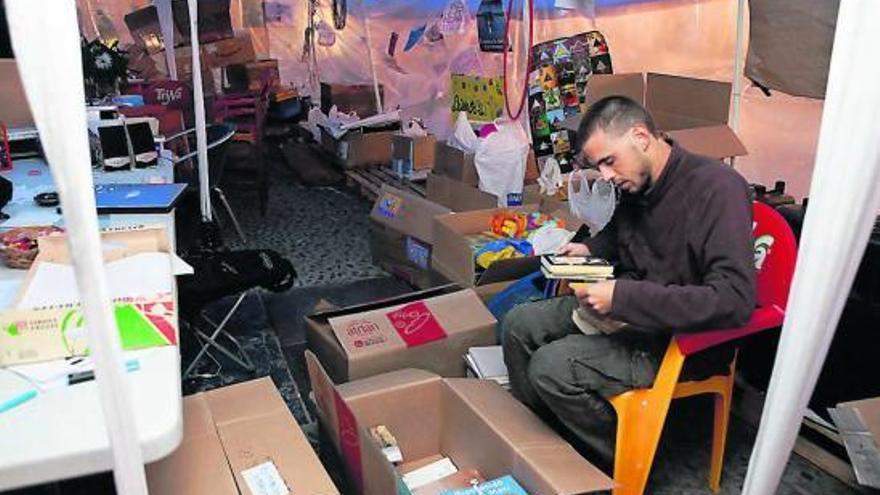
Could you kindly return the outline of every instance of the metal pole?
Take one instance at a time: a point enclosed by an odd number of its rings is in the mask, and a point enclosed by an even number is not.
[[[379,87],[378,79],[374,59],[372,45],[372,40],[368,17],[368,12],[363,0],[360,0],[360,4],[363,15],[363,19],[369,64],[373,83],[377,114],[381,114],[384,112]]]
[[[880,128],[875,117],[880,104],[880,85],[864,82],[880,80],[880,63],[876,56],[876,47],[880,45],[880,31],[876,27],[876,19],[880,18],[880,3],[873,0],[848,0],[840,4],[816,159],[810,191],[810,205],[802,233],[797,264],[777,355],[759,430],[742,493],[749,495],[763,495],[775,493],[798,433],[806,407],[820,372],[871,232],[880,202],[877,186],[880,182]]]
[[[170,0],[154,0],[153,3],[157,10],[163,40],[167,73],[170,80],[178,80],[176,61],[173,19],[173,14]]]

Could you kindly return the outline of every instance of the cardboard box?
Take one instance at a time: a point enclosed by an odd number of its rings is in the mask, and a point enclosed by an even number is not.
[[[416,137],[411,137],[398,134],[394,134],[392,144],[392,160],[406,160],[410,162],[412,170],[420,170],[431,169],[434,165],[435,157],[436,139],[434,136]]]
[[[249,34],[240,34],[233,38],[225,39],[202,45],[202,49],[205,54],[203,65],[207,65],[212,68],[218,68],[236,64],[245,64],[256,61],[256,54],[253,42]]]
[[[279,71],[278,60],[274,59],[266,59],[249,62],[245,65],[248,78],[248,90],[256,92],[261,91],[264,79],[268,81],[270,90],[280,87],[280,75]]]
[[[11,331],[0,332],[0,366],[44,361],[88,354],[90,348],[80,305],[66,303],[44,308],[6,311],[0,314],[0,326]],[[175,286],[171,280],[170,291],[136,298],[130,297],[114,300],[114,308],[119,330],[121,345],[125,351],[176,344],[179,340]],[[105,261],[114,261],[137,254],[151,252],[172,253],[165,228],[124,229],[102,233]],[[12,306],[17,308],[42,263],[70,264],[71,260],[68,249],[66,234],[56,234],[38,239],[39,253],[33,263]]]
[[[837,404],[836,408],[830,408],[829,412],[840,433],[850,459],[859,484],[880,489],[880,397],[846,402]]]
[[[607,96],[619,95],[626,96],[642,104],[652,115],[658,128],[680,143],[685,148],[692,152],[717,158],[724,158],[745,155],[748,151],[733,131],[727,126],[731,91],[731,83],[654,73],[630,73],[625,74],[594,75],[588,82],[586,105],[589,105]],[[563,127],[575,132],[583,115],[575,115],[564,120]]]
[[[329,132],[322,128],[322,146],[330,153],[334,155],[339,163],[345,168],[355,168],[379,164],[387,164],[391,163],[392,141],[395,133],[391,131],[365,132],[361,130],[353,130],[348,132],[339,139],[334,138]]]
[[[370,241],[370,249],[374,262],[390,273],[420,288],[427,288],[448,283],[445,278],[431,270],[430,263],[433,240],[433,220],[436,215],[448,214],[452,210],[414,194],[397,189],[386,184],[382,188],[371,212]]]
[[[340,112],[347,113],[355,112],[361,119],[377,114],[376,100],[374,87],[371,85],[346,85],[321,83],[320,90],[321,88],[320,106],[321,110],[324,114],[328,114],[331,107],[335,105]],[[384,88],[380,84],[379,89],[380,96],[384,102]]]
[[[478,187],[479,183],[479,179],[474,162],[474,154],[464,152],[447,144],[442,141],[437,141],[435,148],[435,162],[433,170],[436,174],[450,178],[472,187]]]
[[[461,377],[466,373],[462,358],[468,347],[494,344],[496,320],[472,290],[459,290],[449,293],[449,287],[420,292],[367,304],[313,314],[306,319],[308,347],[321,359],[335,381],[344,382],[408,367],[419,367],[446,376]]]
[[[498,206],[498,198],[490,193],[484,192],[476,187],[436,173],[428,174],[426,189],[426,198],[430,201],[437,203],[457,212],[490,209]],[[524,186],[521,200],[523,204],[539,204],[544,200],[537,183]]]
[[[474,252],[467,236],[485,232],[490,229],[491,219],[497,213],[508,210],[523,212],[541,211],[553,217],[563,220],[567,229],[576,230],[583,224],[571,215],[567,208],[556,208],[557,203],[553,202],[541,206],[533,204],[515,208],[501,208],[464,212],[434,217],[434,248],[432,258],[432,267],[452,281],[464,287],[472,287],[519,279],[540,269],[539,257],[529,257],[501,260],[494,263],[478,277],[474,259]]]
[[[259,495],[251,490],[242,472],[265,463],[271,463],[291,493],[306,495],[339,495],[337,490],[299,426],[293,418],[270,378],[266,377],[189,396],[183,399],[184,437],[178,449],[167,458],[147,465],[146,472],[149,491],[155,495]]]
[[[368,432],[369,427],[385,425],[398,441],[405,463],[410,466],[424,465],[426,461],[447,455],[460,470],[477,469],[487,480],[510,474],[528,493],[544,495],[572,495],[612,489],[614,482],[588,462],[537,417],[494,382],[474,379],[444,378],[423,370],[407,369],[335,386],[313,354],[306,352],[306,360],[322,424],[342,457],[355,493],[363,495],[385,495],[411,493],[401,482],[401,472],[388,462]]]

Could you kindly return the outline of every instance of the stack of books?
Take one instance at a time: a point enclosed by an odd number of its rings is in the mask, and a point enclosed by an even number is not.
[[[541,268],[545,277],[549,279],[561,279],[588,282],[613,279],[614,266],[602,258],[587,256],[566,256],[546,255],[541,257]]]
[[[469,376],[475,377],[480,379],[493,380],[507,390],[509,390],[509,381],[507,369],[503,359],[503,352],[501,346],[487,346],[483,347],[470,347],[464,358]]]

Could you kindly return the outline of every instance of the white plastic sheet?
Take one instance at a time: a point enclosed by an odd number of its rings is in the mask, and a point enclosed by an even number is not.
[[[880,182],[880,145],[876,112],[880,105],[880,85],[859,82],[880,80],[880,65],[877,61],[876,47],[880,45],[880,31],[876,27],[876,19],[880,18],[880,3],[873,0],[841,1],[816,161],[810,193],[810,204],[801,237],[797,265],[779,346],[758,435],[743,490],[743,494],[760,495],[775,493],[796,438],[805,409],[812,393],[868,240],[880,203],[877,187]]]
[[[115,481],[117,493],[138,495],[147,493],[141,452],[137,439],[117,327],[113,315],[104,268],[95,202],[87,131],[84,88],[82,84],[82,66],[75,6],[73,2],[55,1],[48,5],[30,0],[7,0],[6,6],[11,38],[25,91],[59,195],[68,231],[68,240],[78,288],[82,298],[103,414],[113,452]]]

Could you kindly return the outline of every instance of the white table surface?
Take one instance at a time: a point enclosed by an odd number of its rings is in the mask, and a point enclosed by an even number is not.
[[[0,414],[0,491],[25,486],[111,470],[114,465],[95,380],[40,393],[36,398]],[[161,459],[175,450],[181,441],[183,432],[179,348],[175,345],[125,353],[128,358],[138,358],[140,369],[127,373],[138,438],[145,463]],[[52,190],[51,176],[45,162],[38,160],[15,160],[13,170],[2,173],[15,183],[13,202],[25,210],[39,208],[31,202],[34,193]],[[95,173],[95,183],[122,182],[171,182],[173,175],[170,163],[154,168],[127,172]],[[174,232],[174,212],[167,214],[131,215],[112,215],[100,217],[101,227],[117,227],[140,225],[165,225],[173,244]],[[27,272],[0,266],[0,284],[7,293],[17,291]],[[0,310],[8,309],[11,302],[0,297]],[[0,374],[10,372],[0,368]]]

